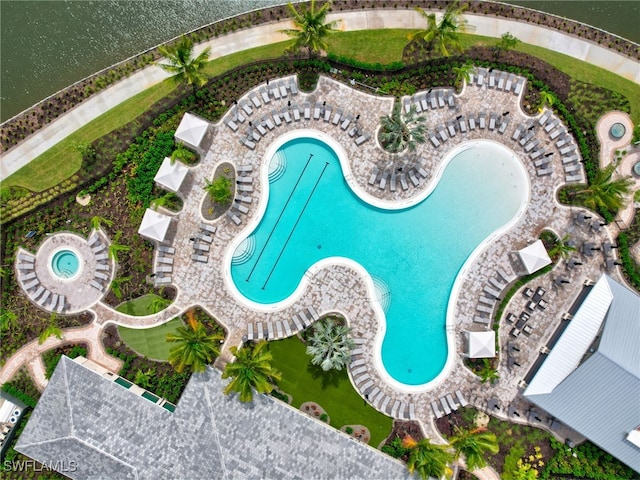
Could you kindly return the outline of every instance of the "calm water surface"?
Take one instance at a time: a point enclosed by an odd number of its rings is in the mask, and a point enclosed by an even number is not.
[[[223,18],[256,8],[287,3],[283,0],[192,0],[80,1],[22,1],[0,0],[0,120],[5,120],[51,94],[101,69],[185,32]],[[513,1],[508,3],[519,4],[573,18],[599,27],[640,43],[640,30],[637,26],[640,15],[640,2],[635,1]]]

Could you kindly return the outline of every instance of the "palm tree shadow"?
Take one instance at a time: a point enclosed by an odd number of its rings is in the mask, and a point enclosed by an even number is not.
[[[321,379],[321,383],[322,389],[327,389],[325,388],[332,387],[337,388],[339,385],[341,376],[345,372],[334,370],[325,371],[318,365],[314,365],[309,362],[307,366],[307,370],[314,380]]]

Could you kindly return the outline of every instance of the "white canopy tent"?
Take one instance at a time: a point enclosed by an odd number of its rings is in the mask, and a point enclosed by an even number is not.
[[[139,234],[148,239],[160,242],[164,241],[171,222],[172,217],[160,213],[148,208],[146,210],[138,232]]]
[[[175,138],[182,143],[197,149],[207,133],[209,126],[209,122],[189,113],[185,113],[175,133]]]
[[[522,262],[528,274],[533,273],[550,264],[551,264],[551,260],[541,240],[537,240],[537,241],[522,249],[518,252]]]
[[[188,168],[180,162],[176,161],[172,162],[170,158],[166,157],[160,167],[154,179],[157,184],[161,187],[176,193],[178,191],[188,172]]]
[[[492,329],[488,331],[468,331],[466,332],[468,339],[468,358],[491,358],[495,357],[495,333]]]

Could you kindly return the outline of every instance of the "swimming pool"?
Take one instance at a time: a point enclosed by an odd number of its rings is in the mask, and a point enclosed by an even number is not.
[[[385,315],[386,327],[380,349],[381,362],[388,375],[400,384],[412,386],[423,385],[435,379],[446,365],[449,349],[446,330],[448,301],[458,273],[473,251],[491,235],[516,219],[522,211],[529,194],[528,182],[523,167],[513,152],[495,142],[479,141],[456,147],[444,162],[437,186],[427,198],[410,207],[393,210],[373,206],[354,193],[345,179],[338,155],[323,141],[312,138],[297,138],[285,142],[272,157],[278,167],[265,166],[272,172],[266,207],[259,223],[236,249],[230,267],[232,280],[238,292],[251,301],[262,305],[282,302],[294,293],[309,268],[326,258],[345,257],[361,265],[371,277]]]
[[[72,250],[64,248],[57,251],[53,254],[51,261],[51,268],[54,274],[59,278],[67,280],[75,277],[79,273],[80,265],[78,255]]]

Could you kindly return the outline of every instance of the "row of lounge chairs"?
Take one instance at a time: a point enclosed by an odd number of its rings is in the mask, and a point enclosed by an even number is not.
[[[477,129],[487,129],[491,131],[497,130],[501,135],[505,132],[509,123],[508,112],[501,114],[491,112],[488,116],[486,112],[481,112],[476,115],[459,115],[454,119],[452,119],[443,124],[437,126],[435,131],[428,134],[430,142],[436,148],[449,139],[455,137],[458,132],[464,134]]]
[[[546,110],[539,119],[538,123],[555,143],[561,156],[565,175],[565,181],[568,183],[584,181],[578,149],[572,138],[568,133],[559,118],[557,118],[551,110]]]
[[[18,255],[18,262],[19,280],[28,297],[39,306],[49,311],[53,312],[62,313],[66,306],[66,299],[64,295],[60,295],[49,290],[39,283],[40,282],[35,271],[35,256],[21,251]]]
[[[409,113],[412,107],[419,113],[426,112],[430,110],[435,110],[447,106],[452,109],[456,107],[455,96],[452,89],[431,89],[427,92],[422,92],[410,97],[403,98],[403,106],[405,113]]]
[[[254,341],[275,339],[279,339],[291,336],[309,327],[314,322],[321,318],[313,307],[310,306],[294,314],[291,319],[286,319],[273,321],[259,322],[254,323],[252,322],[247,325],[247,332],[246,339],[249,341]]]
[[[249,204],[252,202],[252,198],[249,194],[253,192],[253,178],[250,174],[252,171],[252,167],[248,165],[244,166],[238,167],[238,174],[236,178],[236,190],[237,194],[230,208],[225,215],[236,225],[240,225],[242,222],[240,215],[245,215],[249,213],[249,208],[245,204]]]
[[[241,139],[241,143],[250,149],[254,149],[257,142],[271,130],[285,122],[286,123],[297,122],[301,120],[322,120],[326,123],[330,123],[334,125],[339,125],[341,129],[348,132],[349,136],[353,138],[355,143],[359,146],[369,140],[371,135],[361,130],[357,123],[358,117],[334,108],[324,102],[316,102],[313,107],[311,101],[307,101],[301,106],[295,104],[287,106],[279,111],[273,110],[270,115],[266,115],[261,118],[260,122],[254,123],[252,122],[247,132],[247,136]],[[233,125],[228,124],[233,130]]]
[[[509,275],[504,269],[499,268],[496,275],[489,278],[487,284],[483,287],[483,292],[480,296],[476,305],[476,313],[473,320],[475,323],[479,323],[488,327],[491,322],[491,317],[493,309],[500,298],[500,292],[505,289],[510,282],[515,278],[515,275]]]
[[[282,80],[261,86],[258,90],[254,90],[250,92],[233,107],[232,112],[232,117],[225,122],[228,127],[234,131],[238,129],[238,123],[243,123],[258,109],[274,100],[282,100],[287,99],[290,94],[292,98],[298,94],[298,88],[294,77],[287,80]]]
[[[213,241],[213,235],[215,234],[217,227],[204,223],[200,223],[198,232],[193,235],[193,247],[194,251],[191,258],[194,262],[207,263],[208,261],[208,253],[210,249],[210,246]]]
[[[88,239],[88,244],[94,255],[96,262],[96,269],[94,273],[94,277],[89,281],[89,285],[99,291],[104,293],[110,282],[110,270],[108,262],[109,258],[107,250],[107,245],[101,241],[100,235],[96,232]]]
[[[525,152],[529,154],[530,158],[534,165],[538,176],[545,176],[553,173],[553,169],[552,160],[553,152],[546,152],[541,144],[541,140],[536,135],[536,127],[535,122],[529,125],[522,123],[516,128],[511,138],[523,148]]]
[[[365,365],[365,360],[361,358],[355,358],[350,365],[350,369],[354,383],[363,396],[378,410],[394,418],[409,419],[416,419],[414,404],[394,399],[388,395],[382,390],[376,386],[374,381],[369,374]],[[363,349],[359,348],[352,352],[352,358],[361,354],[357,351]],[[359,340],[363,343],[363,339],[355,339],[354,342]]]
[[[154,269],[154,281],[155,285],[165,285],[171,283],[172,279],[171,275],[174,261],[173,255],[175,254],[175,248],[167,245],[158,245],[157,252],[156,263]]]
[[[519,95],[523,90],[525,82],[525,78],[506,72],[482,68],[476,68],[470,75],[469,85],[477,85],[479,88],[485,85],[490,89],[502,90],[506,92],[511,92],[516,95]]]
[[[418,165],[410,168],[406,171],[398,171],[401,169],[381,170],[377,167],[374,167],[368,181],[368,185],[378,185],[379,190],[384,190],[388,187],[391,192],[395,192],[398,188],[398,186],[404,191],[408,190],[409,186],[407,178],[410,180],[414,187],[419,187],[421,183],[421,179],[428,179],[428,172]]]
[[[438,419],[446,415],[450,415],[454,411],[461,407],[464,407],[469,404],[460,390],[456,390],[455,394],[457,402],[454,400],[453,395],[449,393],[439,399],[440,404],[436,401],[432,401],[431,404],[432,409],[435,416]],[[441,411],[440,406],[443,406]]]

